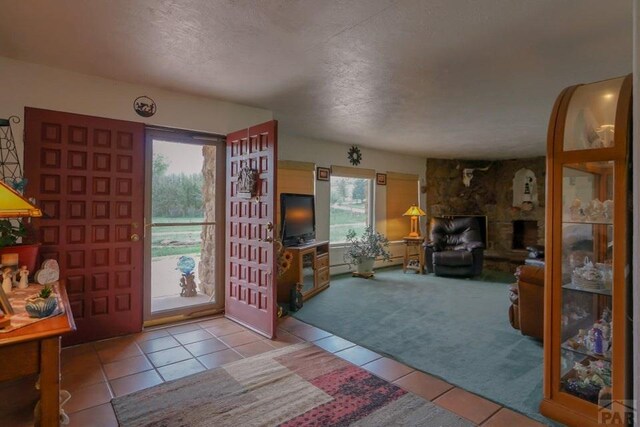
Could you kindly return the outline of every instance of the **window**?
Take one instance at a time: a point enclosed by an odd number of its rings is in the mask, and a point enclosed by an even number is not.
[[[334,244],[338,243],[342,243],[346,241],[347,232],[352,229],[359,235],[372,223],[372,199],[372,186],[373,180],[369,178],[362,178],[339,176],[331,175],[331,182],[330,205],[330,243]]]
[[[419,205],[419,179],[418,175],[387,172],[386,203],[386,235],[389,240],[394,241],[402,240],[403,237],[408,235],[410,231],[410,218],[402,216],[411,205]]]

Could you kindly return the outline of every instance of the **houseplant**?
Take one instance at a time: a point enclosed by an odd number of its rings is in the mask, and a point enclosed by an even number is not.
[[[390,261],[390,254],[388,250],[389,242],[387,238],[382,234],[374,231],[370,225],[365,230],[359,238],[355,231],[351,229],[347,234],[346,238],[347,246],[343,257],[346,264],[350,266],[355,265],[359,274],[372,274],[375,260],[379,257],[386,261]]]
[[[45,285],[41,292],[33,297],[27,298],[25,308],[30,317],[39,318],[49,317],[56,309],[58,305],[56,296],[53,292],[53,290],[50,285]]]
[[[21,220],[0,219],[0,255],[12,253],[18,254],[18,257],[20,265],[26,265],[29,272],[35,272],[40,243],[32,244],[17,244],[18,239],[24,239],[27,235],[27,230]]]

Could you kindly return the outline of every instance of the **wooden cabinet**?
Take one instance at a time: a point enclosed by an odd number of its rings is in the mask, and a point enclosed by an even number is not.
[[[547,158],[547,205],[544,349],[544,396],[540,411],[546,416],[571,426],[620,425],[631,411],[628,407],[631,387],[630,293],[628,270],[630,266],[630,233],[629,139],[631,100],[631,76],[569,87],[561,93],[555,104],[549,126]]]
[[[321,291],[329,287],[330,282],[329,261],[329,241],[321,241],[299,246],[285,248],[292,254],[292,263],[290,269],[286,271],[284,275],[278,279],[278,302],[283,303],[289,302],[291,289],[298,283],[302,284],[302,289],[303,299],[306,300]]]

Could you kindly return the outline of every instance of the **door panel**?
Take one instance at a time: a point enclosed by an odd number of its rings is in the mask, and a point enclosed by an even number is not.
[[[227,137],[226,245],[225,292],[225,315],[270,338],[275,337],[276,323],[276,261],[273,241],[275,214],[276,165],[277,155],[277,121],[273,121],[231,133]],[[237,190],[239,173],[246,165],[257,172],[257,196],[250,199],[242,198]]]
[[[28,180],[26,195],[34,198],[45,215],[33,221],[33,226],[41,243],[41,259],[56,259],[60,265],[62,278],[66,281],[71,307],[78,331],[65,338],[65,344],[72,344],[136,332],[142,329],[143,243],[133,235],[143,236],[144,136],[144,124],[39,109],[25,108],[25,175]]]

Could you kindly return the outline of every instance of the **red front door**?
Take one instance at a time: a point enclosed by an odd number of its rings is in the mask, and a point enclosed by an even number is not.
[[[44,214],[42,218],[33,221],[41,246],[41,259],[55,258],[61,266],[61,276],[65,281],[78,331],[65,339],[66,344],[95,340],[140,331],[142,326],[143,249],[144,143],[144,124],[39,109],[25,108],[25,176],[28,180],[26,195],[34,198]]]
[[[225,315],[230,318],[270,338],[275,337],[276,323],[276,260],[273,240],[274,236],[277,145],[277,121],[271,121],[266,123],[231,133],[227,137],[226,237],[225,298]],[[254,194],[251,198],[240,192],[242,181],[246,181],[247,172],[254,173],[257,181]],[[239,179],[244,171],[244,178]]]

